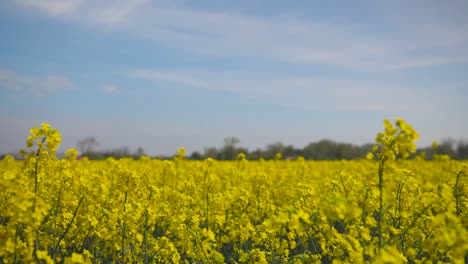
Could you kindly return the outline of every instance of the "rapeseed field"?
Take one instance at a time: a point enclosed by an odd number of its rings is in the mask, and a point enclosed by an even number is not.
[[[235,161],[219,161],[211,159],[192,161],[185,159],[185,150],[180,149],[172,160],[160,160],[143,157],[138,160],[110,158],[104,161],[77,160],[77,150],[69,149],[64,159],[58,159],[55,154],[61,141],[60,132],[47,124],[31,129],[23,154],[24,160],[16,161],[9,155],[0,164],[0,263],[297,263],[466,263],[468,252],[468,163],[443,157],[428,162],[421,157],[406,160],[416,149],[417,132],[401,118],[394,122],[384,121],[384,132],[378,133],[374,150],[361,160],[349,161],[336,161],[282,160],[278,159],[249,161],[240,153]]]

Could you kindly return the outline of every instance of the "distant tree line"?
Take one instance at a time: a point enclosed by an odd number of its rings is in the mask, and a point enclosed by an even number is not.
[[[245,153],[248,160],[256,160],[261,158],[266,159],[274,159],[277,154],[281,154],[282,159],[295,159],[300,156],[308,160],[347,160],[360,159],[366,156],[366,154],[372,150],[373,144],[354,145],[354,144],[338,142],[327,139],[323,139],[316,142],[311,142],[303,148],[297,148],[292,145],[286,145],[281,142],[277,142],[272,144],[267,145],[264,149],[259,148],[252,151],[240,146],[235,146],[241,141],[234,137],[225,138],[225,143],[223,147],[219,148],[214,147],[206,148],[203,153],[196,151],[191,154],[188,158],[194,160],[201,160],[207,158],[212,158],[220,160],[234,160],[239,153]],[[418,148],[417,153],[411,157],[413,158],[424,153],[425,158],[431,160],[434,154],[443,154],[448,155],[453,159],[464,160],[468,160],[468,142],[462,141],[457,142],[451,139],[447,139],[434,148],[430,146],[428,147]]]
[[[326,139],[321,140],[317,142],[313,142],[302,148],[297,148],[292,145],[286,145],[281,142],[278,142],[267,145],[264,149],[260,148],[250,151],[243,147],[237,147],[236,145],[240,141],[236,138],[227,138],[223,147],[219,148],[214,147],[206,148],[203,153],[195,151],[189,157],[190,159],[199,160],[199,159],[212,158],[220,160],[232,160],[236,158],[239,153],[243,153],[247,155],[247,159],[256,160],[261,158],[266,159],[274,159],[277,154],[281,154],[282,159],[295,159],[300,156],[304,157],[305,159],[322,160],[350,159],[356,159],[364,157],[372,148],[372,144],[366,144],[361,146],[345,143],[340,143]]]
[[[347,160],[360,159],[366,156],[367,153],[371,151],[374,144],[370,144],[356,145],[348,143],[337,142],[328,139],[324,139],[310,143],[302,148],[298,148],[291,145],[286,145],[281,142],[272,143],[263,148],[258,148],[251,151],[245,147],[239,146],[240,140],[235,137],[228,137],[224,139],[224,144],[221,148],[211,147],[204,148],[204,152],[194,151],[185,158],[193,160],[202,160],[208,158],[213,158],[219,160],[234,160],[239,153],[244,153],[249,160],[257,160],[261,158],[268,160],[276,158],[279,153],[283,159],[295,159],[300,156],[308,160]],[[94,137],[88,137],[79,141],[77,145],[81,157],[87,157],[93,160],[105,159],[109,157],[118,158],[128,157],[137,159],[145,154],[144,149],[139,147],[133,152],[127,147],[120,147],[108,150],[95,150],[100,145]],[[452,139],[445,139],[436,147],[431,146],[418,148],[417,152],[412,157],[424,155],[425,159],[431,160],[435,154],[441,155],[442,154],[450,156],[452,159],[463,160],[468,160],[468,141],[456,141]],[[152,158],[166,159],[170,159],[174,156],[156,156]],[[6,154],[0,156],[1,160]],[[18,154],[13,156],[19,158]]]
[[[435,147],[430,147],[432,146],[422,148],[418,148],[416,156],[422,154],[420,153],[425,153],[426,159],[432,159],[434,154],[443,155],[449,155],[452,159],[461,160],[468,160],[468,141],[459,140],[458,142],[453,139],[445,139]]]
[[[122,158],[126,158],[128,157],[136,159],[144,155],[145,155],[143,147],[138,147],[136,151],[133,154],[127,146],[115,148],[110,150],[98,151],[94,149],[99,146],[98,141],[93,137],[87,137],[77,142],[77,147],[81,154],[80,156],[82,157],[84,156],[90,159],[96,160],[105,159],[109,157],[112,157],[117,159]]]

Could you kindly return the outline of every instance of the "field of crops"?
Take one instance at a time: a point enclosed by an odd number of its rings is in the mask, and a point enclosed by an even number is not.
[[[385,131],[378,134],[374,153],[369,153],[366,159],[354,161],[338,161],[272,160],[248,161],[241,153],[236,161],[190,161],[184,159],[184,149],[180,150],[173,160],[156,160],[144,157],[139,160],[128,159],[99,161],[77,160],[77,151],[69,150],[66,158],[58,160],[54,155],[61,140],[59,132],[47,125],[32,129],[24,153],[25,161],[15,161],[8,156],[0,164],[0,263],[56,262],[71,263],[432,263],[466,263],[468,254],[468,171],[466,162],[444,159],[429,161],[420,159],[404,160],[415,148],[416,132],[400,119],[394,124],[385,121]]]

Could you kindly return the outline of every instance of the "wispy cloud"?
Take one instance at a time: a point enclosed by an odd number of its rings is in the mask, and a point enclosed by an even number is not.
[[[434,85],[429,87],[420,85],[410,85],[400,82],[390,82],[384,83],[378,81],[350,79],[333,79],[321,77],[293,76],[281,76],[263,73],[242,71],[232,72],[222,71],[139,69],[129,73],[133,78],[149,81],[158,86],[175,88],[179,87],[231,93],[236,95],[245,96],[267,101],[290,108],[314,111],[373,111],[383,113],[412,113],[421,112],[430,113],[442,98],[452,96],[446,92],[442,93],[445,88]]]
[[[114,85],[110,84],[106,84],[101,87],[101,89],[102,91],[109,94],[114,93],[118,91],[118,88]]]
[[[407,9],[402,5],[392,5],[387,9],[376,9],[380,16],[381,29],[377,31],[368,25],[356,23],[342,24],[332,20],[297,19],[289,16],[280,16],[260,17],[233,12],[229,10],[198,10],[176,3],[152,2],[145,0],[95,2],[91,1],[81,2],[75,0],[73,5],[61,8],[62,2],[49,0],[41,4],[29,4],[30,6],[44,9],[50,14],[62,14],[65,19],[71,18],[78,22],[124,31],[142,38],[148,39],[159,45],[164,45],[169,48],[178,48],[197,54],[226,57],[247,57],[284,63],[312,65],[325,65],[338,68],[364,70],[398,70],[468,62],[468,37],[464,32],[468,25],[468,20],[452,18],[448,10],[443,16],[431,15],[424,15],[425,10],[433,11],[435,3],[421,3],[413,5],[419,8]],[[395,19],[401,10],[407,17],[404,24]],[[17,1],[30,3],[34,1],[19,0]]]
[[[13,90],[18,91],[25,91],[34,95],[41,96],[60,90],[69,89],[73,87],[73,84],[71,80],[65,77],[61,76],[57,76],[51,75],[43,77],[37,77],[26,75],[19,74],[15,72],[2,69],[0,69],[0,88]]]
[[[220,1],[216,6],[206,2],[178,0],[107,0],[103,1],[81,0],[8,0],[5,13],[17,9],[6,17],[5,36],[12,36],[2,43],[4,60],[0,69],[0,89],[2,94],[23,94],[44,95],[75,87],[95,87],[81,89],[77,99],[67,112],[57,113],[56,109],[69,104],[71,94],[57,93],[42,100],[30,111],[14,108],[25,99],[20,96],[4,97],[12,99],[2,104],[4,115],[13,118],[42,118],[66,115],[67,122],[50,119],[64,127],[64,134],[73,136],[73,144],[82,136],[95,135],[118,147],[122,144],[160,146],[162,141],[170,151],[179,146],[187,146],[183,140],[202,145],[212,145],[216,136],[220,138],[237,130],[242,138],[251,138],[252,145],[275,140],[281,133],[285,142],[305,143],[310,137],[327,135],[345,139],[350,135],[367,139],[373,137],[373,133],[363,134],[384,117],[399,116],[418,121],[430,137],[437,135],[461,136],[468,126],[466,121],[467,79],[463,71],[468,63],[468,18],[466,14],[468,2],[463,0],[361,1],[355,2],[352,9],[332,8],[316,9],[309,7],[310,1],[298,1],[293,4],[279,1],[273,5],[268,1]],[[203,99],[188,97],[182,100],[183,108],[177,105],[180,94],[200,95]],[[58,68],[63,72],[73,72],[72,79],[52,73]],[[260,12],[249,5],[269,5]],[[134,134],[135,144],[121,142]],[[83,98],[90,98],[86,108],[79,107]],[[13,137],[19,130],[1,131]],[[44,16],[51,19],[24,18],[30,16]],[[144,143],[143,138],[151,138],[156,134],[155,140]],[[344,120],[349,128],[341,129]],[[212,105],[223,107],[212,111]],[[13,141],[5,137],[1,143]],[[136,119],[145,120],[136,125]],[[132,112],[138,111],[138,119]]]
[[[79,10],[80,5],[85,1],[81,0],[69,0],[65,1],[59,0],[43,0],[39,1],[35,0],[16,0],[17,3],[23,6],[32,8],[36,8],[50,15],[55,16],[65,16],[69,14],[73,13]]]
[[[128,0],[126,1],[107,1],[104,3],[99,3],[95,6],[89,9],[89,15],[95,23],[108,27],[125,23],[131,21],[134,17],[138,16],[138,11],[145,7],[150,1],[148,0]]]

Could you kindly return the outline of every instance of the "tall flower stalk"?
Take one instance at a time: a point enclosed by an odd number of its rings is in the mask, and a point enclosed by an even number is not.
[[[375,140],[377,144],[373,149],[375,156],[379,162],[379,168],[378,172],[379,180],[378,186],[379,190],[379,208],[377,220],[377,226],[379,245],[379,250],[384,247],[382,226],[383,218],[383,195],[385,163],[389,160],[394,160],[398,158],[405,159],[409,157],[411,153],[416,153],[416,147],[415,140],[419,139],[419,136],[412,126],[408,124],[402,119],[397,118],[394,125],[388,120],[384,120],[385,131],[378,133]],[[370,153],[367,157],[372,159],[374,158],[374,154]]]

